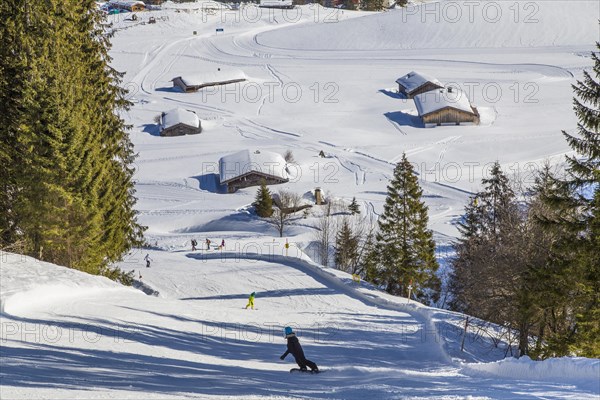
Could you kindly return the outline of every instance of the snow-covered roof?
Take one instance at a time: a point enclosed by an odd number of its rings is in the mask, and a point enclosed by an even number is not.
[[[445,88],[431,91],[419,94],[414,97],[414,101],[420,116],[424,116],[436,111],[449,107],[473,114],[474,113],[466,93],[458,88],[454,87],[447,87]]]
[[[164,9],[194,10],[211,9],[229,9],[233,8],[228,4],[226,4],[219,2],[210,0],[201,1],[180,3],[177,3],[170,1],[163,2],[161,6]]]
[[[241,80],[245,80],[246,76],[243,71],[235,69],[228,69],[214,72],[208,72],[200,74],[193,74],[183,75],[179,77],[186,86],[201,86],[199,87],[230,81]]]
[[[397,79],[396,82],[404,87],[408,93],[409,93],[429,82],[433,83],[443,88],[443,85],[438,79],[433,77],[425,74],[412,71],[411,72]]]
[[[145,6],[145,3],[141,1],[137,1],[119,0],[109,0],[109,4],[117,6],[126,7],[124,6],[131,7],[137,5]]]
[[[180,123],[197,128],[200,126],[200,121],[198,117],[195,112],[181,108],[176,108],[164,113],[162,116],[162,128],[167,129]]]
[[[272,152],[260,150],[251,151],[249,150],[244,150],[222,157],[219,161],[219,165],[220,179],[221,183],[226,183],[231,180],[248,173],[252,171],[259,172],[282,179],[288,179],[288,175],[286,171],[286,162],[280,154]]]

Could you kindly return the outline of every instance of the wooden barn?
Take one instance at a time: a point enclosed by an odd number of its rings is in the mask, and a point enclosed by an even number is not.
[[[472,106],[465,92],[457,88],[449,87],[420,94],[414,97],[414,101],[418,111],[419,116],[425,126],[448,124],[460,125],[462,123],[468,123],[479,124],[479,114],[476,108]]]
[[[239,70],[228,70],[220,71],[220,70],[216,72],[194,75],[176,77],[172,79],[173,87],[178,87],[184,92],[194,92],[206,87],[222,85],[233,83],[241,82],[247,79],[244,73]]]
[[[227,192],[232,193],[242,188],[253,186],[259,186],[264,178],[267,185],[285,183],[289,180],[286,168],[286,162],[280,154],[266,151],[258,151],[243,150],[236,153],[222,157],[219,161],[220,184],[227,185]]]
[[[161,114],[160,133],[161,136],[178,136],[201,133],[202,129],[200,120],[195,112],[181,108],[177,108]]]
[[[108,3],[111,7],[132,12],[145,11],[145,3],[141,1],[114,0],[112,0]]]
[[[399,86],[398,91],[410,99],[419,94],[443,88],[443,84],[435,78],[428,75],[413,71],[396,80]]]

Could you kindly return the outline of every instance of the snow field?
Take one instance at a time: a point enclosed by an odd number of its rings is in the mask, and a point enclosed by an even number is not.
[[[141,222],[147,226],[152,250],[135,250],[118,265],[160,294],[155,297],[68,269],[9,254],[0,258],[1,398],[123,398],[422,399],[596,399],[600,394],[598,360],[562,359],[544,361],[502,360],[506,346],[493,347],[488,337],[470,333],[465,352],[460,353],[462,315],[428,307],[379,292],[367,284],[356,285],[346,273],[318,266],[310,258],[315,222],[322,211],[316,207],[289,227],[284,238],[274,238],[274,229],[251,213],[256,187],[223,195],[216,179],[219,157],[242,150],[294,151],[296,178],[270,190],[290,189],[309,201],[316,186],[329,197],[349,202],[355,196],[366,218],[374,221],[381,210],[387,182],[403,151],[417,167],[430,213],[430,223],[441,250],[450,243],[467,197],[478,188],[489,164],[498,159],[504,168],[529,178],[547,157],[557,160],[569,151],[559,131],[576,125],[571,109],[571,86],[591,64],[588,54],[598,36],[598,3],[594,1],[480,2],[442,1],[381,13],[345,12],[308,5],[289,12],[254,8],[205,12],[194,5],[179,5],[140,15],[142,20],[155,15],[157,24],[132,23],[114,15],[113,67],[126,73],[124,83],[135,106],[122,116],[133,125],[131,136],[138,153],[135,178]],[[445,126],[427,129],[420,126],[413,101],[398,97],[394,80],[414,69],[464,89],[482,114],[481,126]],[[173,90],[170,79],[183,74],[210,73],[221,67],[241,69],[249,82],[188,94]],[[203,132],[196,136],[161,138],[153,117],[176,107],[194,110],[202,120]],[[292,360],[278,361],[286,346],[281,329],[288,324],[297,330],[307,356],[329,372],[318,376],[291,375]],[[189,240],[197,238],[200,250],[207,236],[214,244],[226,239],[226,249],[189,252]],[[248,295],[255,290],[257,310],[244,310]],[[480,14],[484,7],[490,13],[501,9],[501,18],[490,23],[491,14]],[[153,259],[151,269],[143,266],[146,253]],[[287,256],[282,248],[287,238],[292,245]],[[473,21],[465,19],[470,6],[475,13]],[[457,22],[450,12],[463,11]]]

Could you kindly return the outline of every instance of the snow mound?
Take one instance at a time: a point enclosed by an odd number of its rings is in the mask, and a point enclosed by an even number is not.
[[[538,1],[482,2],[446,0],[438,2],[414,5],[384,13],[346,20],[308,26],[301,25],[263,33],[257,36],[257,41],[262,45],[277,48],[304,50],[358,50],[450,48],[486,48],[591,45],[598,40],[598,18],[600,4],[596,1]]]
[[[15,315],[21,315],[35,309],[42,309],[53,303],[80,297],[121,290],[137,292],[133,289],[124,287],[104,277],[94,276],[75,270],[40,261],[30,257],[9,253],[4,253],[0,262],[0,312]]]
[[[520,380],[570,382],[579,382],[584,385],[589,386],[594,392],[600,392],[600,359],[595,359],[572,357],[567,357],[548,359],[541,361],[533,361],[528,356],[524,356],[519,359],[511,358],[504,359],[496,362],[469,364],[464,367],[466,369],[493,375],[505,378]]]

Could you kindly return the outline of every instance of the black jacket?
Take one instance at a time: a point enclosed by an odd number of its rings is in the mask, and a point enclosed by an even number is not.
[[[305,358],[303,351],[298,339],[294,333],[292,333],[286,337],[287,339],[287,350],[281,357],[282,359],[286,357],[290,353],[294,356],[296,360],[304,360]]]

